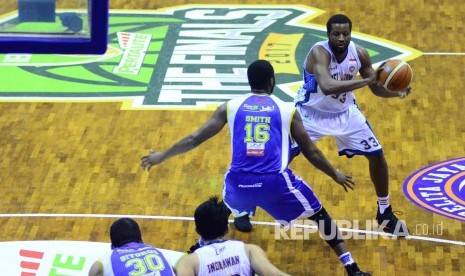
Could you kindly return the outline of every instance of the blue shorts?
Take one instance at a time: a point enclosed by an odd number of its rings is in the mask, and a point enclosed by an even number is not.
[[[223,197],[226,204],[230,209],[235,217],[246,215],[253,216],[257,206],[263,209],[272,216],[275,220],[287,222],[300,218],[306,218],[311,216],[316,212],[320,210],[322,206],[312,189],[299,177],[294,175],[289,168],[284,173],[258,174],[239,172],[227,172],[225,176],[225,181],[223,191]]]

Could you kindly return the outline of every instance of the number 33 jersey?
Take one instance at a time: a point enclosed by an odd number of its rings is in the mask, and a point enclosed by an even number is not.
[[[325,95],[316,81],[315,76],[304,69],[304,84],[298,91],[293,101],[299,106],[305,107],[308,106],[319,111],[334,113],[342,112],[346,110],[355,103],[355,97],[353,91],[348,91],[344,93],[332,95]],[[361,67],[361,63],[357,51],[355,44],[351,41],[348,46],[348,52],[343,61],[338,62],[327,41],[322,41],[315,44],[312,49],[316,46],[321,46],[330,54],[330,64],[327,66],[333,80],[343,81],[355,79]]]

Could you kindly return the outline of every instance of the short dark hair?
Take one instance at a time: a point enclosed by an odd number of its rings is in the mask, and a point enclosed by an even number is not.
[[[130,218],[120,218],[113,223],[110,228],[111,247],[114,248],[120,247],[128,243],[133,242],[142,242],[141,233],[139,226],[136,221]]]
[[[223,201],[219,201],[218,196],[211,196],[208,200],[204,202],[196,208],[194,216],[196,228],[196,230],[201,237],[205,240],[210,240],[218,238],[223,236],[227,233],[228,225],[228,219],[230,212],[228,208]]]
[[[329,18],[329,19],[327,22],[327,34],[329,35],[331,31],[332,25],[333,24],[344,24],[348,23],[350,31],[352,30],[352,23],[350,19],[345,15],[341,14],[336,14]]]
[[[250,64],[247,70],[248,81],[250,86],[252,90],[257,89],[266,89],[269,87],[271,78],[274,78],[274,71],[273,67],[269,61],[263,60],[257,60]]]

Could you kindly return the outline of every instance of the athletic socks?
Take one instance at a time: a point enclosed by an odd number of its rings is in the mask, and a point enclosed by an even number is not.
[[[383,214],[386,209],[390,206],[389,200],[389,196],[385,197],[378,197],[378,201],[380,214]]]
[[[344,266],[347,266],[352,264],[355,263],[352,257],[350,252],[345,252],[347,253],[344,253],[339,256],[339,260],[343,263]]]

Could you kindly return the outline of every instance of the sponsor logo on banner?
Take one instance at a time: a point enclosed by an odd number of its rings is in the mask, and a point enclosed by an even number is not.
[[[151,40],[151,34],[143,34],[122,32],[118,32],[117,35],[120,48],[124,49],[124,53],[118,66],[114,68],[113,73],[120,74],[127,74],[138,75],[140,69],[142,65]]]
[[[465,157],[444,161],[431,165],[425,167],[417,171],[407,178],[404,184],[404,192],[412,202],[424,209],[442,216],[465,222]]]
[[[0,54],[0,75],[12,76],[3,80],[0,89],[0,101],[84,101],[88,102],[107,101],[122,102],[122,109],[212,109],[224,102],[250,91],[246,71],[248,64],[257,59],[267,59],[274,65],[278,83],[273,94],[285,101],[292,101],[297,90],[302,84],[302,64],[311,45],[316,42],[327,39],[325,25],[310,24],[313,19],[324,14],[323,10],[301,5],[184,5],[148,11],[110,11],[108,49],[104,55],[70,55]],[[392,58],[410,60],[422,55],[420,51],[387,40],[353,32],[352,39],[367,49],[375,65]],[[0,22],[21,28],[14,15],[8,14]]]

